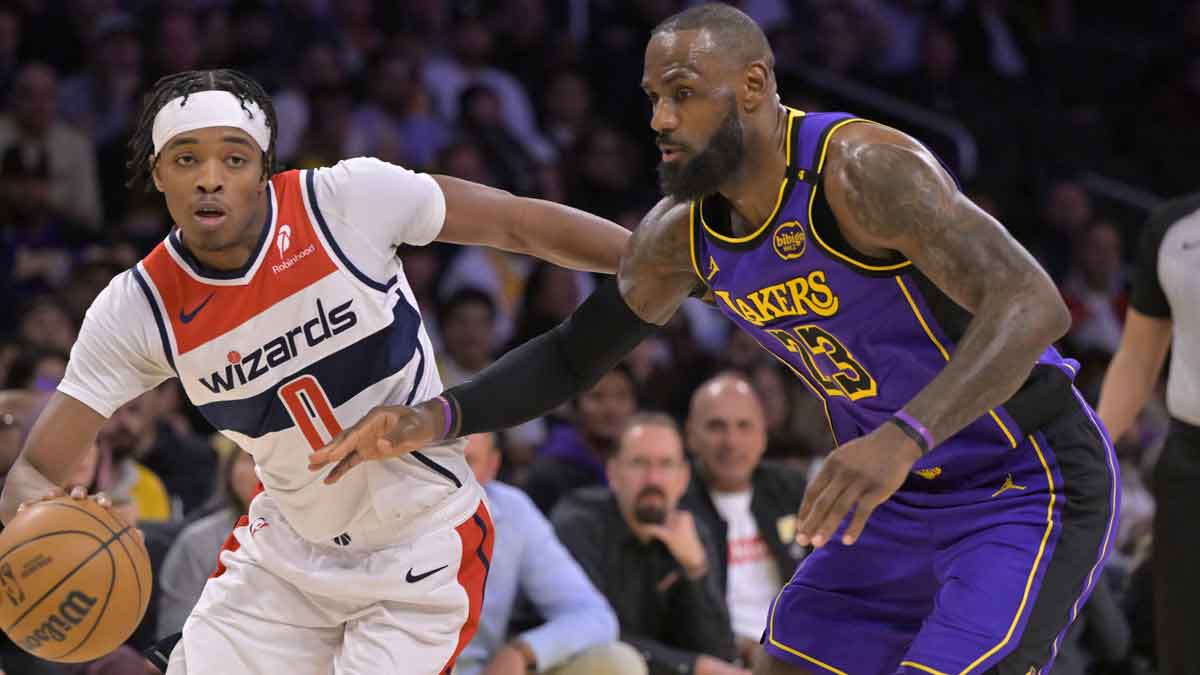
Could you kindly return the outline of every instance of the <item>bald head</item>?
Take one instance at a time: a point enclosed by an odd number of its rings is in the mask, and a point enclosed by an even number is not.
[[[752,475],[766,448],[767,439],[764,409],[759,397],[745,378],[735,374],[720,374],[702,385],[692,397],[687,424],[687,443],[689,451],[695,456],[702,477],[711,489],[724,492],[736,492],[749,489]]]
[[[765,34],[753,19],[735,7],[722,3],[710,3],[687,9],[668,18],[653,29],[651,37],[664,33],[691,31],[704,31],[708,33],[717,51],[728,56],[736,57],[740,65],[746,65],[757,60],[763,61],[770,70],[774,67],[774,56]]]

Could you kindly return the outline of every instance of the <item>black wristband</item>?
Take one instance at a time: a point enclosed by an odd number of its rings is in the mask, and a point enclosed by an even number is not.
[[[574,313],[560,325],[509,352],[469,381],[447,390],[443,394],[455,408],[456,417],[454,435],[461,436],[509,428],[549,412],[568,400],[591,387],[658,327],[644,321],[633,312],[621,296],[614,277],[604,281]]]

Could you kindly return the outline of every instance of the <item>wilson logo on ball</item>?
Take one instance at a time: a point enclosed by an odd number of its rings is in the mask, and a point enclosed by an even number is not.
[[[57,613],[50,615],[46,621],[36,628],[27,636],[19,641],[25,649],[32,651],[37,649],[42,645],[50,641],[61,642],[65,640],[69,631],[83,621],[87,616],[96,602],[96,598],[89,596],[75,589],[59,605]]]
[[[4,563],[0,568],[0,583],[9,601],[15,606],[20,605],[25,599],[25,594],[17,580],[9,563]]]

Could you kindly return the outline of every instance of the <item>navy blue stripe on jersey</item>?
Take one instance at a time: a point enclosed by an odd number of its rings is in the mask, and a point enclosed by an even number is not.
[[[146,281],[135,266],[131,271],[140,288],[151,308],[155,322],[157,326],[164,353],[169,364],[173,371],[178,375],[166,329],[166,324],[152,293]]]
[[[311,209],[324,236],[336,255],[346,268],[350,270],[355,277],[368,286],[386,294],[397,281],[397,277],[395,274],[384,283],[377,282],[369,277],[354,265],[341,249],[326,222],[319,205],[315,188],[315,170],[307,170],[305,183]]]
[[[218,401],[198,406],[198,410],[216,429],[234,431],[252,438],[257,438],[292,427],[294,423],[277,393],[280,387],[299,376],[310,375],[316,379],[335,408],[380,381],[397,373],[409,363],[419,348],[418,340],[420,317],[416,309],[409,304],[401,293],[393,311],[395,320],[386,327],[308,366],[287,379],[258,394],[241,399]]]
[[[445,477],[454,484],[456,488],[461,488],[462,484],[455,474],[420,451],[415,451],[410,454],[423,464]]]
[[[477,513],[473,515],[473,519],[482,532],[482,537],[476,552],[486,570],[490,571],[490,563],[484,550],[484,546],[489,532],[485,522],[481,516]]]
[[[411,405],[421,385],[425,367],[425,356],[420,344],[418,343],[416,348],[418,358],[419,358],[417,371],[414,378],[413,386],[405,401],[406,406]]]
[[[274,210],[273,185],[268,182],[268,190],[272,192],[267,197],[267,212],[258,241],[243,266],[239,270],[225,271],[208,268],[187,249],[178,238],[178,230],[173,230],[168,237],[169,244],[175,251],[183,262],[199,277],[217,280],[225,280],[240,279],[248,273],[258,259],[272,229]]]

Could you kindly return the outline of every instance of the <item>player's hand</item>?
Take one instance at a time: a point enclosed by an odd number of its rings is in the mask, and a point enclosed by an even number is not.
[[[661,541],[672,555],[683,568],[688,577],[694,579],[702,576],[707,569],[707,559],[704,547],[699,537],[692,514],[685,510],[676,509],[668,515],[664,524],[642,524],[641,529],[652,537]]]
[[[65,491],[59,488],[54,488],[46,491],[41,497],[24,501],[18,506],[17,512],[19,513],[27,507],[40,502],[53,500],[68,495]],[[96,503],[102,507],[111,511],[113,506],[110,498],[103,492],[99,492],[90,496]],[[70,497],[77,500],[89,499],[89,495],[83,486],[76,486],[71,489],[70,493]]]
[[[366,460],[375,460],[403,455],[419,449],[439,439],[444,422],[441,405],[435,401],[423,403],[415,407],[395,406],[380,406],[373,409],[357,423],[338,434],[324,447],[309,456],[309,471],[317,471],[329,464],[336,463],[333,469],[324,479],[325,484],[334,484],[351,469]]]
[[[852,545],[861,534],[869,517],[876,507],[890,497],[905,481],[912,466],[921,455],[920,447],[893,424],[884,424],[872,433],[844,444],[832,451],[807,489],[798,515],[797,542],[806,546],[810,544],[819,548],[830,540],[845,517],[853,508],[854,516],[841,538],[844,545]]]

